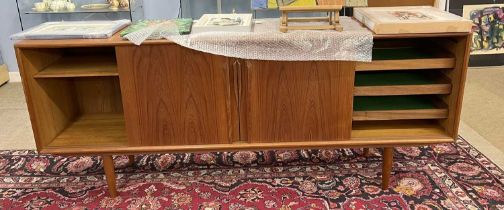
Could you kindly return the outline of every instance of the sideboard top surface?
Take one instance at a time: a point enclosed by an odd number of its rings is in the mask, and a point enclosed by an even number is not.
[[[111,37],[107,39],[72,39],[50,40],[20,40],[15,43],[15,48],[56,48],[79,47],[95,47],[112,46],[133,45],[133,43],[127,40],[122,39],[118,32]],[[374,39],[391,39],[412,38],[435,37],[453,37],[466,36],[470,33],[426,33],[424,34],[402,34],[380,35],[374,34]],[[161,40],[147,40],[141,44],[145,45],[168,44],[173,44],[173,42],[165,39]]]

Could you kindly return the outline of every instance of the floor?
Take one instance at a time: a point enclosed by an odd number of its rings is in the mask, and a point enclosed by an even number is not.
[[[504,168],[504,78],[504,67],[493,67],[491,68],[471,68],[468,73],[462,113],[462,120],[460,128],[460,134],[502,168]],[[8,83],[0,87],[0,150],[21,149],[34,149],[35,147],[24,97],[21,83]]]

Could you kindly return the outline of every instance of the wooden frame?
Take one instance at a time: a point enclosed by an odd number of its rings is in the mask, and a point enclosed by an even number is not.
[[[342,5],[319,5],[317,6],[280,6],[279,10],[281,14],[280,21],[280,31],[285,33],[289,30],[331,30],[342,31],[343,28],[339,22],[339,13],[342,9]],[[289,13],[320,13],[318,12],[328,13],[327,17],[318,17],[310,18],[306,17],[302,18],[289,18]],[[327,22],[329,25],[311,25],[295,26],[288,24],[295,22]]]
[[[60,40],[48,41],[24,40],[16,43],[16,52],[38,151],[44,153],[67,155],[102,155],[110,194],[117,197],[115,174],[111,155],[116,154],[130,155],[144,153],[224,151],[274,149],[327,148],[363,148],[378,147],[385,148],[382,183],[385,190],[392,170],[393,147],[424,145],[453,142],[457,135],[471,36],[467,33],[448,33],[441,34],[375,35],[376,47],[400,48],[409,45],[407,41],[421,39],[422,44],[429,44],[447,50],[446,54],[429,54],[421,58],[393,58],[369,63],[336,61],[332,62],[313,61],[296,63],[284,62],[251,61],[212,55],[187,49],[165,40],[149,40],[141,46],[134,46],[116,36],[103,40]],[[388,86],[374,86],[363,89],[353,84],[354,77],[367,71],[382,71],[393,72],[407,71],[411,68],[424,69],[442,80],[443,87],[434,86],[440,83],[432,83],[430,91],[415,91],[410,87],[396,85],[397,91]],[[404,109],[400,107],[371,109],[364,112],[353,112],[354,95],[365,95],[372,97],[415,95],[436,99],[436,109],[428,110],[411,107]],[[426,60],[442,59],[437,65],[425,66]],[[134,156],[129,156],[130,163],[134,163]],[[71,62],[72,56],[82,57]],[[321,100],[333,97],[339,100]]]

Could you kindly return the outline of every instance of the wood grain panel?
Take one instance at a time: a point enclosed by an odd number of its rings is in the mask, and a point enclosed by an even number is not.
[[[354,74],[355,62],[287,62],[265,61],[246,61],[247,67],[242,75],[242,98],[240,106],[240,138],[250,143],[261,142],[281,142],[339,140],[349,139],[351,129]]]
[[[74,83],[75,91],[75,96],[79,104],[80,112],[81,114],[102,113],[122,113],[123,109],[120,88],[119,81],[119,77],[91,77],[89,78],[77,78],[73,79]]]
[[[192,50],[175,45],[154,45],[152,46],[129,46],[116,48],[120,81],[124,101],[126,124],[129,136],[130,146],[177,145],[219,144],[230,142],[238,134],[231,129],[234,123],[238,123],[237,119],[230,119],[232,110],[230,103],[230,76],[228,58],[213,55]]]

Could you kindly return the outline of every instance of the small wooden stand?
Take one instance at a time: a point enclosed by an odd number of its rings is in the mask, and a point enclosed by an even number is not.
[[[320,5],[316,6],[283,6],[279,7],[281,14],[280,31],[285,33],[289,30],[331,30],[342,31],[343,29],[339,22],[339,13],[342,8],[342,5]],[[316,12],[328,13],[328,17],[313,17],[291,18],[288,17],[289,13],[318,13]],[[294,26],[289,26],[289,22],[328,22],[330,25],[316,25]]]

